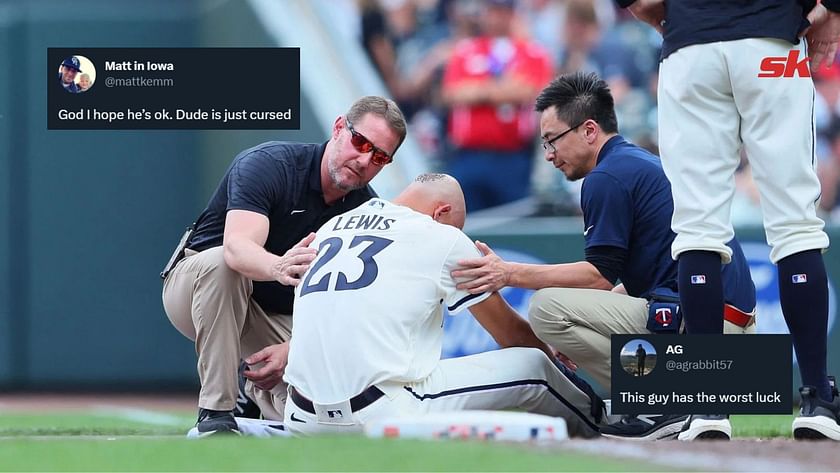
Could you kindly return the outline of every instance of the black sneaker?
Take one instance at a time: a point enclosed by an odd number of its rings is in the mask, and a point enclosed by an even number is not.
[[[239,389],[234,411],[236,417],[241,417],[257,419],[261,419],[261,411],[257,404],[246,395],[245,388],[246,379],[242,373],[249,367],[243,360],[240,364],[238,372],[238,383]]]
[[[800,415],[793,420],[793,435],[795,439],[806,440],[824,440],[828,439],[840,441],[840,396],[833,377],[829,377],[832,395],[832,402],[826,402],[818,396],[816,388],[812,386],[804,386],[800,388],[801,402]]]
[[[692,415],[686,421],[677,438],[682,441],[705,440],[730,440],[731,436],[731,426],[728,415]]]
[[[199,408],[199,415],[196,427],[200,438],[216,434],[228,434],[241,435],[234,417],[232,411],[215,411],[207,409]]]
[[[602,435],[606,437],[630,440],[662,440],[675,438],[680,431],[689,415],[623,415],[620,421],[608,425],[601,428]]]

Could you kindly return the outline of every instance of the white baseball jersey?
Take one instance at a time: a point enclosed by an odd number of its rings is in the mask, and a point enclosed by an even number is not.
[[[440,361],[443,327],[442,308],[445,303],[452,315],[487,298],[489,293],[474,295],[456,289],[456,282],[450,275],[459,260],[481,256],[471,240],[457,228],[438,223],[428,216],[380,199],[373,199],[354,209],[332,219],[319,229],[312,247],[318,248],[318,255],[295,290],[294,321],[288,364],[283,379],[317,403],[328,404],[344,401],[357,395],[370,386],[384,381],[413,382],[427,377]]]

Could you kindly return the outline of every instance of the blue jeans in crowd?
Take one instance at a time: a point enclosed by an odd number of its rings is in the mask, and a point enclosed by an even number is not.
[[[465,195],[467,210],[471,212],[511,202],[528,196],[530,191],[530,181],[533,162],[533,157],[530,149],[510,152],[506,151],[454,149],[450,158],[447,172],[459,181]]]

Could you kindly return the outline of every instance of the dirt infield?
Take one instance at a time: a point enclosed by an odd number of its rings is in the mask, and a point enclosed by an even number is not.
[[[750,439],[735,439],[729,442],[713,441],[680,442],[676,441],[646,442],[600,439],[595,441],[573,440],[561,447],[573,451],[647,461],[673,468],[709,471],[840,471],[840,447],[835,441],[801,442],[788,439],[777,438],[768,440]]]

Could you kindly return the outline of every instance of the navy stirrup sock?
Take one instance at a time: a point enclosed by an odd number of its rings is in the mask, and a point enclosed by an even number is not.
[[[809,250],[785,257],[778,262],[779,290],[782,310],[791,335],[802,379],[802,384],[816,387],[819,397],[830,402],[832,398],[827,376],[827,342],[828,296],[827,277],[824,263],[820,250]]]
[[[686,333],[693,334],[723,334],[723,311],[724,303],[721,273],[721,257],[719,253],[707,251],[688,251],[679,255],[678,264],[678,287],[681,304],[681,309],[685,321]]]

